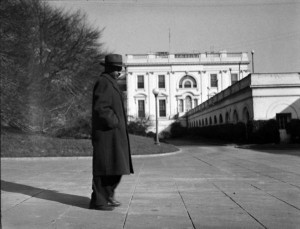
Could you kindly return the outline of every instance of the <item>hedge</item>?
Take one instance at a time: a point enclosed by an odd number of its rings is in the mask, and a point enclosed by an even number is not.
[[[202,137],[216,139],[233,142],[261,143],[279,143],[280,139],[278,126],[276,120],[268,120],[266,121],[260,120],[258,121],[251,121],[246,124],[241,122],[234,124],[226,124],[209,126],[188,128],[180,126],[180,123],[173,123],[171,127],[171,137],[180,137],[188,135],[191,136]],[[297,132],[292,127],[290,132]]]

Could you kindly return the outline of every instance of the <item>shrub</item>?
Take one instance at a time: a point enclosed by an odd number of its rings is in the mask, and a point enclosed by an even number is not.
[[[167,131],[164,131],[159,134],[159,135],[161,139],[169,139],[171,137],[171,133]]]
[[[131,134],[143,136],[147,136],[147,130],[150,125],[151,125],[151,121],[150,121],[149,117],[145,118],[138,118],[133,121],[130,121],[128,124],[128,132]]]
[[[155,138],[156,137],[156,133],[155,133],[151,131],[150,131],[146,133],[146,136],[151,138]]]
[[[91,138],[91,124],[90,120],[84,119],[85,118],[81,118],[73,122],[69,125],[55,132],[55,137],[62,138],[69,138],[82,139],[86,139]]]
[[[209,138],[241,143],[241,142],[264,143],[279,143],[280,139],[277,123],[275,120],[270,120],[266,121],[253,121],[246,123],[240,122],[236,124],[228,124],[216,125],[201,127],[188,128],[187,132],[189,136],[193,136]],[[180,130],[177,131],[180,132]]]
[[[255,143],[277,143],[281,140],[280,139],[279,131],[277,122],[273,119],[265,121],[266,120],[251,121],[248,125],[247,124],[248,130],[249,141]]]
[[[300,143],[300,120],[298,119],[292,119],[287,125],[287,133],[291,135],[291,139],[292,143]]]
[[[173,138],[178,138],[183,136],[186,135],[187,131],[187,128],[182,126],[181,125],[179,122],[175,122],[171,124],[170,132],[170,136]]]

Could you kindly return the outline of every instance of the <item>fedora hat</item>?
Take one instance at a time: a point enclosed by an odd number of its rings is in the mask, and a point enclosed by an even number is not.
[[[123,66],[122,55],[118,54],[109,54],[105,56],[105,62],[102,62],[101,65],[105,66],[109,66],[122,68]]]

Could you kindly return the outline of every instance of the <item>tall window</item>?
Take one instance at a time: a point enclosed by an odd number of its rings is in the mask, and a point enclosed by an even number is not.
[[[159,116],[162,117],[166,117],[166,101],[164,100],[159,100]]]
[[[191,110],[192,106],[192,100],[190,96],[187,96],[185,100],[186,107],[186,111],[187,111]]]
[[[211,87],[218,87],[218,85],[217,74],[213,74],[209,75],[211,76]]]
[[[159,83],[158,87],[161,88],[165,88],[165,75],[161,75],[157,76],[160,78],[158,78],[159,80],[158,85]]]
[[[145,101],[143,100],[138,100],[138,117],[141,118],[145,117]]]
[[[198,99],[194,99],[194,107],[198,106]]]
[[[221,113],[219,116],[219,123],[222,124],[223,122],[223,117]]]
[[[137,88],[142,89],[144,88],[144,76],[142,75],[138,75],[137,78]]]
[[[232,73],[231,76],[231,84],[235,84],[238,80],[238,74],[236,73]]]
[[[183,112],[184,110],[183,103],[183,99],[180,99],[179,102],[179,112]]]
[[[233,122],[234,124],[238,123],[239,119],[238,114],[236,110],[234,110],[233,115]]]
[[[279,113],[281,114],[276,114],[276,121],[277,119],[279,129],[286,129],[287,123],[289,123],[291,119],[291,113]]]

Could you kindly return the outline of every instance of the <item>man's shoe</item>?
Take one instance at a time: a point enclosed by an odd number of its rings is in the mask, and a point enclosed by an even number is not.
[[[106,211],[110,211],[114,210],[114,206],[108,205],[96,205],[92,203],[90,203],[89,208],[90,209],[99,210]]]
[[[121,205],[121,203],[113,198],[111,196],[108,200],[108,206],[110,206],[117,207]]]

